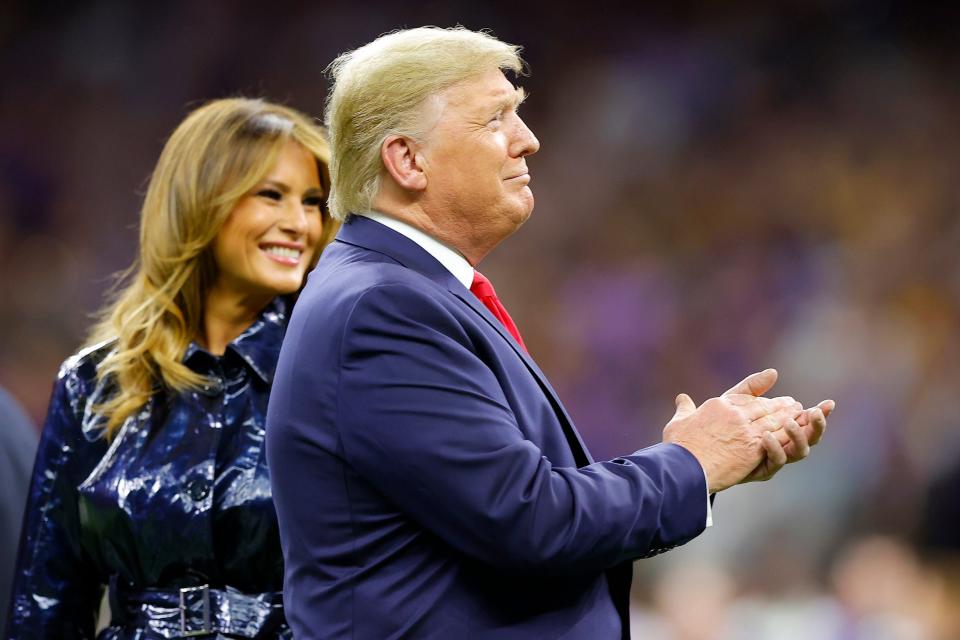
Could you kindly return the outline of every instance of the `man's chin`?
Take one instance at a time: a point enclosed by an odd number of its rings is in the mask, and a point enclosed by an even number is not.
[[[532,199],[531,197],[531,202],[527,208],[523,210],[519,223],[520,226],[525,223],[532,215],[534,207]]]
[[[531,217],[534,207],[535,201],[532,192],[528,187],[524,187],[525,194],[521,196],[522,198],[517,207],[517,215],[515,219],[517,220],[517,226],[519,226],[526,222]]]

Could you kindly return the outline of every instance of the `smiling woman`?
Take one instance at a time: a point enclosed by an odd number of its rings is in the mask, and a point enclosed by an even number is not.
[[[336,227],[326,211],[328,147],[321,130],[308,118],[294,110],[260,100],[216,100],[194,111],[170,136],[153,173],[142,208],[139,255],[113,302],[105,308],[87,347],[63,363],[54,390],[34,470],[20,551],[7,638],[92,638],[103,585],[110,585],[111,619],[97,637],[112,639],[217,634],[230,637],[290,638],[281,600],[283,564],[263,447],[266,402],[291,303]]]
[[[221,355],[227,343],[253,322],[249,315],[259,312],[275,295],[295,292],[300,288],[306,271],[313,259],[324,227],[322,217],[324,199],[318,167],[314,156],[300,143],[288,139],[281,148],[273,167],[260,183],[236,204],[212,243],[212,255],[218,271],[208,293],[204,317],[206,343],[211,352]]]

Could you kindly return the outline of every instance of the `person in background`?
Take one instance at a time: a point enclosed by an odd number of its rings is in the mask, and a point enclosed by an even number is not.
[[[533,204],[528,161],[541,144],[517,113],[525,94],[504,75],[524,69],[517,49],[486,34],[462,29],[418,28],[391,33],[340,57],[331,66],[334,81],[325,116],[331,139],[331,214],[346,221],[301,294],[281,351],[267,419],[267,452],[286,563],[284,590],[289,623],[299,639],[468,638],[556,638],[593,640],[629,637],[627,613],[632,560],[673,549],[697,536],[709,524],[709,495],[743,482],[770,479],[784,464],[804,459],[823,433],[832,400],[806,411],[790,397],[761,398],[776,383],[776,370],[761,371],[699,406],[683,393],[661,443],[606,461],[594,461],[556,393],[525,347],[520,331],[477,265],[531,216]]]
[[[37,444],[36,429],[19,404],[6,390],[0,387],[0,603],[8,603],[18,541],[29,482],[31,465],[35,455]]]
[[[111,617],[98,639],[169,638],[203,634],[247,638],[290,638],[281,599],[283,563],[263,448],[266,405],[278,352],[294,298],[335,227],[326,212],[328,147],[321,129],[301,113],[260,99],[214,100],[191,113],[167,141],[150,180],[141,213],[139,257],[84,348],[65,362],[57,377],[34,468],[12,596],[7,638],[93,638],[103,585],[109,585]]]

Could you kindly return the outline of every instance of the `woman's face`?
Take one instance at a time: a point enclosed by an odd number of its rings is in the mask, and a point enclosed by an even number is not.
[[[280,153],[275,164],[255,187],[237,203],[215,238],[212,247],[218,274],[213,287],[217,294],[224,294],[263,305],[277,295],[292,293],[299,289],[318,246],[322,229],[322,206],[325,195],[321,187],[316,158],[297,142],[287,141]]]

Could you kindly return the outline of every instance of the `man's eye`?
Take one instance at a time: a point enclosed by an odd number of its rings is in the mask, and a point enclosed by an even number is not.
[[[282,195],[279,191],[272,189],[265,189],[258,191],[256,195],[262,197],[275,201],[279,201],[282,199]]]

